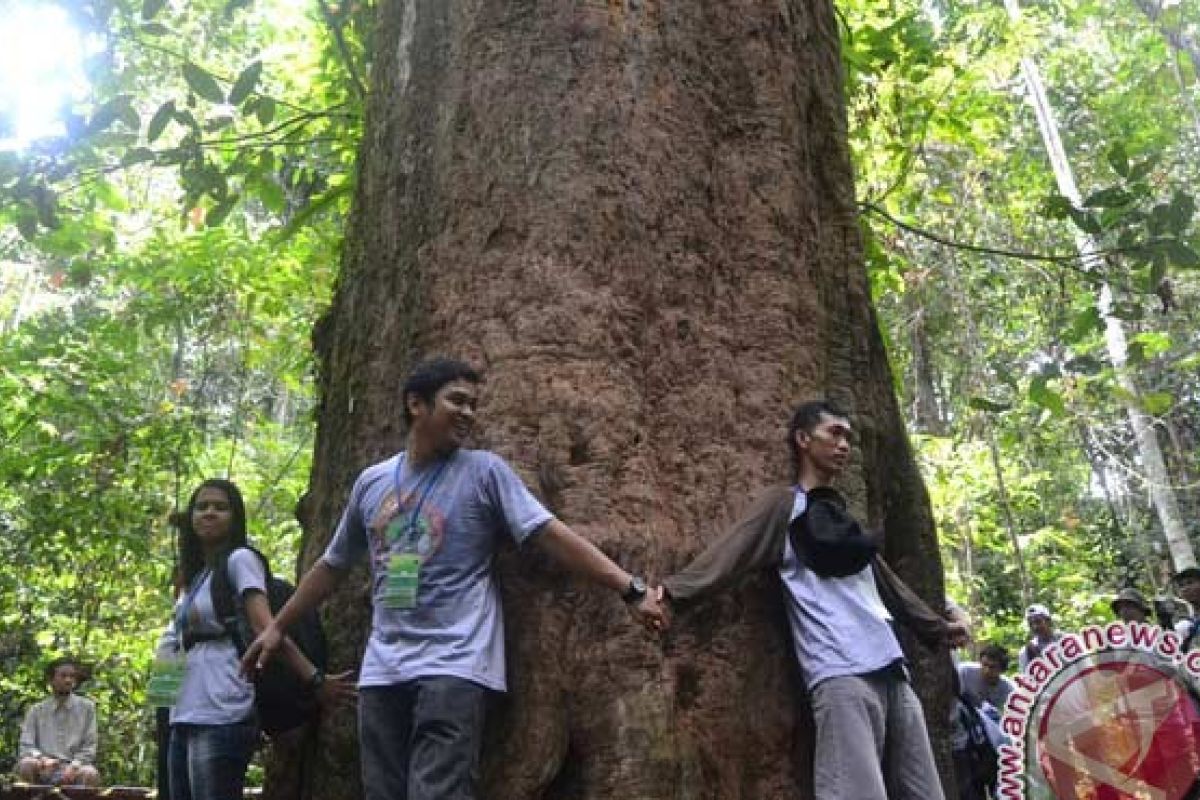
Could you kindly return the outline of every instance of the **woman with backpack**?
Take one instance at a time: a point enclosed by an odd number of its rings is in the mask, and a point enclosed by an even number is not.
[[[247,769],[261,734],[255,710],[255,686],[239,673],[236,619],[221,615],[220,587],[231,589],[238,615],[255,634],[273,620],[267,597],[268,573],[264,559],[247,544],[245,505],[240,491],[231,481],[209,478],[195,490],[180,521],[180,564],[185,590],[177,606],[175,624],[185,655],[185,670],[170,716],[169,777],[171,800],[229,800],[242,797]],[[329,679],[295,647],[290,645],[286,659],[294,672],[308,682],[321,698],[332,700],[353,692],[346,673]]]

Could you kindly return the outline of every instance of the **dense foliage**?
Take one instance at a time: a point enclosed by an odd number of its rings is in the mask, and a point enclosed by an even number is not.
[[[342,223],[351,196],[370,50],[371,4],[275,0],[89,0],[68,4],[76,25],[96,44],[85,65],[91,94],[68,111],[62,135],[0,153],[0,556],[18,568],[0,573],[0,768],[12,761],[21,709],[42,694],[41,665],[59,653],[76,653],[96,666],[88,691],[104,714],[101,768],[114,783],[147,783],[153,767],[142,691],[149,654],[170,607],[174,536],[168,518],[202,477],[228,474],[247,491],[253,534],[284,575],[291,570],[299,533],[291,513],[305,484],[311,451],[313,394],[310,337],[335,282]],[[940,525],[950,590],[979,620],[980,638],[1019,643],[1022,606],[1034,599],[1053,606],[1068,626],[1106,616],[1106,597],[1126,583],[1161,593],[1170,567],[1126,413],[1130,403],[1153,415],[1175,491],[1195,534],[1200,505],[1197,245],[1191,194],[1200,139],[1197,34],[1200,16],[1192,4],[1135,0],[1030,2],[1016,23],[999,3],[844,0],[842,13],[852,140],[876,301]],[[1059,194],[1022,74],[1023,57],[1039,65],[1083,197],[1076,205]],[[1136,396],[1120,385],[1096,299],[1103,284],[1116,294],[1114,313],[1128,332]],[[1077,233],[1092,236],[1105,253],[1099,264],[1078,257]]]
[[[100,769],[114,783],[146,783],[152,779],[151,719],[142,698],[150,653],[171,608],[175,533],[168,520],[201,478],[228,474],[247,493],[252,534],[284,576],[293,572],[299,534],[293,510],[306,482],[312,440],[311,332],[332,288],[361,112],[357,81],[364,52],[349,13],[282,3],[191,2],[174,7],[151,0],[140,4],[98,2],[72,5],[77,24],[102,43],[87,63],[94,96],[67,116],[65,136],[0,155],[0,337],[0,528],[0,558],[23,567],[0,575],[0,763],[11,764],[23,707],[44,694],[40,667],[52,657],[71,652],[94,666],[94,679],[83,689],[101,705],[103,724]]]
[[[1144,3],[1026,3],[1018,23],[994,3],[925,4],[899,13],[894,2],[855,2],[844,33],[851,91],[851,123],[873,278],[900,394],[909,414],[937,512],[951,593],[975,612],[982,638],[1018,645],[1023,634],[1022,607],[1033,599],[1051,605],[1068,627],[1108,617],[1107,598],[1124,584],[1161,594],[1171,571],[1125,408],[1131,405],[1151,414],[1190,533],[1197,534],[1197,292],[1193,183],[1200,124],[1196,111],[1198,54],[1174,46],[1194,39],[1198,16],[1185,4],[1163,3],[1153,18]],[[1033,64],[1048,86],[1049,106],[1083,195],[1077,206],[1060,195],[1024,73]],[[1098,295],[1106,283],[1115,295],[1113,315],[1128,333],[1130,374],[1139,387],[1135,397],[1118,383],[1117,365],[1106,345]],[[1105,255],[1093,262],[1078,255],[1080,233],[1088,234]]]

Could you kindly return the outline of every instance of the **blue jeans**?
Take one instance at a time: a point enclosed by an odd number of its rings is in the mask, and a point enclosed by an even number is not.
[[[172,726],[169,749],[170,800],[242,800],[246,771],[258,741],[258,723],[252,718],[243,722],[229,725],[205,725],[177,724]]]
[[[471,681],[449,676],[431,676],[392,686],[363,688],[359,693],[359,728],[365,800],[475,800],[487,690]]]

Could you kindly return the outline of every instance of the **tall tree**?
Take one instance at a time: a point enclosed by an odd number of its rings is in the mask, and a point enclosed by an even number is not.
[[[319,426],[311,486],[301,508],[307,564],[320,556],[357,469],[402,446],[397,386],[415,359],[437,351],[466,357],[486,368],[481,441],[509,457],[550,507],[624,563],[657,575],[682,565],[763,484],[788,478],[782,428],[789,407],[800,398],[826,395],[850,408],[861,436],[848,488],[861,514],[887,526],[886,555],[923,595],[940,603],[942,586],[929,502],[911,457],[869,296],[849,162],[836,16],[829,0],[575,4],[387,0],[377,9],[376,47],[354,214],[336,298],[315,336],[321,368]],[[777,798],[807,796],[805,768],[795,765],[810,736],[772,583],[766,580],[681,621],[664,650],[633,627],[613,598],[578,587],[522,553],[500,558],[509,626],[510,694],[495,716],[484,769],[489,796],[512,798]],[[344,717],[322,731],[331,739],[307,790],[322,798],[358,796],[352,740]],[[336,596],[330,611],[336,663],[356,662],[368,623],[361,585]],[[947,676],[936,655],[915,650],[933,730],[947,717],[934,698]]]
[[[1118,384],[1123,391],[1126,410],[1146,475],[1146,482],[1176,571],[1197,565],[1195,556],[1158,440],[1158,434],[1151,417],[1141,405],[1140,392],[1128,362],[1128,341],[1122,320],[1114,313],[1114,300],[1111,286],[1105,281],[1100,287],[1097,305],[1104,322],[1104,333],[1108,354],[1115,368]],[[1078,188],[1038,66],[1031,58],[1022,58],[1021,71],[1036,113],[1044,144],[1061,194],[1078,208],[1085,202]],[[1082,264],[1095,272],[1102,272],[1103,259],[1098,242],[1087,231],[1079,230],[1075,236]],[[1021,14],[1017,0],[1005,0],[1005,7],[1014,22],[1019,22]]]

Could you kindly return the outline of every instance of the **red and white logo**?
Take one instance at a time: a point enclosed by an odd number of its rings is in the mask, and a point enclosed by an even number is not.
[[[1189,797],[1200,773],[1200,710],[1190,692],[1175,675],[1173,670],[1128,660],[1116,659],[1097,664],[1080,664],[1048,697],[1036,731],[1038,766],[1055,799],[1106,800],[1184,800]]]
[[[1025,673],[1014,678],[1016,688],[1009,698],[1001,724],[1010,741],[1000,747],[999,798],[1050,800],[1197,800],[1200,796],[1200,703],[1195,692],[1200,654],[1181,652],[1176,633],[1137,623],[1115,623],[1102,628],[1092,626],[1051,646]]]

